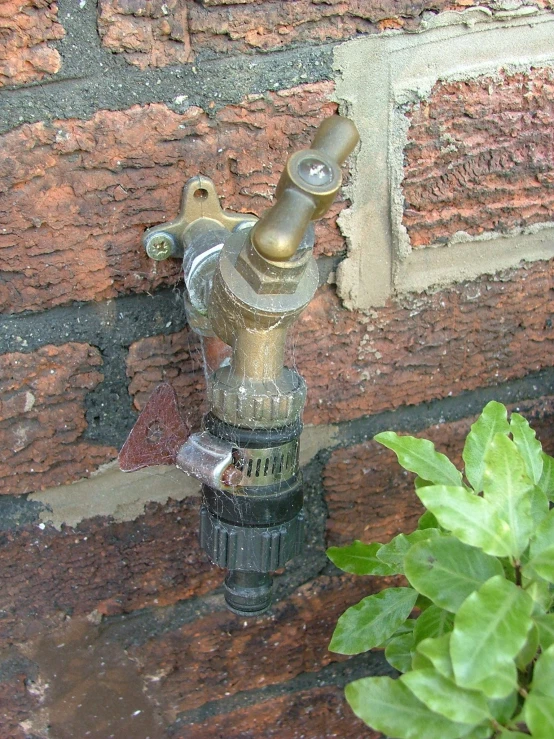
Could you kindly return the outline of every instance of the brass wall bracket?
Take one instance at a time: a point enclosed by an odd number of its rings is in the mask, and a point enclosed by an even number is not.
[[[213,180],[200,174],[188,180],[183,188],[180,212],[177,218],[172,221],[158,225],[146,231],[143,236],[143,244],[149,257],[157,261],[161,261],[172,257],[182,258],[187,247],[195,237],[206,231],[224,229],[231,232],[253,224],[257,221],[257,216],[222,210]]]

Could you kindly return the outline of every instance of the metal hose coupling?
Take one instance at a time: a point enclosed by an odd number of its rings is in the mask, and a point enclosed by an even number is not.
[[[304,537],[303,491],[298,452],[307,385],[298,373],[283,363],[288,329],[312,299],[318,284],[318,270],[313,256],[314,232],[311,222],[322,217],[332,203],[342,183],[340,166],[359,141],[354,123],[337,115],[322,121],[310,148],[291,155],[276,189],[276,203],[258,221],[256,217],[222,210],[213,182],[205,176],[193,177],[184,187],[180,214],[175,220],[147,230],[142,241],[151,259],[182,258],[186,291],[185,308],[190,327],[203,337],[215,337],[230,346],[230,356],[214,368],[207,381],[209,410],[198,433],[192,433],[180,413],[177,396],[167,383],[157,387],[133,428],[119,456],[121,470],[128,471],[155,464],[173,464],[202,482],[202,505],[200,515],[200,543],[214,564],[228,570],[224,588],[227,605],[233,612],[246,616],[260,614],[271,605],[271,574],[302,552]]]

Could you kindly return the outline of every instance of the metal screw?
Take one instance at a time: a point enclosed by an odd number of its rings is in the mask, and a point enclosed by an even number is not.
[[[172,256],[174,252],[174,242],[173,237],[169,234],[160,232],[151,235],[145,239],[145,248],[148,255],[151,258],[158,261],[164,260]]]

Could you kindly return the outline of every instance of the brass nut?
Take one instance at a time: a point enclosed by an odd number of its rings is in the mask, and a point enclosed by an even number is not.
[[[307,242],[305,249],[299,249],[292,259],[285,262],[273,262],[262,257],[257,251],[248,237],[238,256],[236,263],[237,270],[257,294],[292,294],[296,292],[299,283],[304,273],[311,254],[311,248],[313,244],[313,230],[303,239]]]

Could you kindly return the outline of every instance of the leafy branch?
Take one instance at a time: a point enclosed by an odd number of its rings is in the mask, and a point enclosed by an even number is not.
[[[328,549],[328,556],[341,570],[360,575],[404,575],[410,587],[388,588],[349,608],[338,620],[329,649],[342,654],[357,654],[376,647],[384,648],[386,660],[402,674],[396,680],[386,677],[367,677],[346,686],[346,698],[356,714],[370,726],[394,739],[526,739],[552,739],[554,735],[554,615],[553,611],[554,550],[554,459],[543,452],[540,442],[524,417],[514,412],[509,420],[505,406],[491,401],[472,427],[463,449],[464,474],[429,441],[390,432],[378,434],[374,439],[395,452],[402,467],[416,474],[415,492],[427,509],[413,534],[400,534],[387,544],[359,542]],[[412,617],[417,602],[418,618]]]

